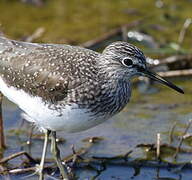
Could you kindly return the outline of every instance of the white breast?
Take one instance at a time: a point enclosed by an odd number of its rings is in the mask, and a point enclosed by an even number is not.
[[[34,122],[40,129],[49,129],[55,131],[61,131],[63,130],[67,132],[76,132],[88,129],[97,125],[109,118],[105,117],[99,117],[97,118],[93,116],[93,114],[86,109],[80,109],[77,104],[67,105],[59,112],[55,110],[50,109],[42,100],[43,99],[39,97],[35,97],[28,94],[22,90],[19,90],[13,87],[8,87],[6,83],[4,82],[2,78],[0,78],[0,90],[3,94],[5,96],[11,101],[18,105],[27,115],[28,116],[27,120]]]

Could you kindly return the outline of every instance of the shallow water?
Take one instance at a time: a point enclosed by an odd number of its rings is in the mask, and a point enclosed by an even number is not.
[[[191,108],[191,103],[189,103],[189,98],[191,99],[191,93],[187,80],[183,82],[176,81],[186,92],[186,96],[178,94],[175,92],[167,88],[163,88],[159,89],[159,86],[156,87],[159,92],[154,94],[140,94],[134,87],[133,96],[131,101],[122,112],[115,116],[113,118],[98,126],[89,130],[79,133],[68,134],[64,133],[58,133],[58,136],[66,139],[66,143],[60,144],[62,158],[70,154],[71,154],[71,145],[75,144],[75,149],[79,149],[81,147],[85,147],[87,143],[81,141],[84,139],[95,136],[103,137],[103,140],[91,148],[85,157],[96,156],[101,156],[110,157],[121,154],[125,154],[130,150],[134,150],[130,158],[145,158],[147,155],[142,149],[134,147],[141,143],[156,143],[156,134],[161,132],[162,143],[168,143],[168,132],[175,122],[179,124],[177,128],[177,132],[183,132],[188,120],[192,117],[192,112],[186,110]],[[21,122],[20,115],[20,110],[14,105],[6,100],[3,102],[3,111],[6,133],[6,141],[8,145],[8,149],[5,151],[4,156],[7,156],[13,153],[23,150],[28,151],[28,146],[25,144],[28,137],[25,133],[27,124],[24,124],[19,131],[20,135],[16,137],[12,130],[18,127]],[[134,176],[134,169],[131,167],[113,166],[109,165],[106,170],[102,172],[98,179],[128,179]],[[160,170],[160,176],[176,179],[181,175],[184,180],[190,179],[190,173],[188,170],[177,173],[169,172],[166,168]],[[156,178],[157,174],[157,169],[153,168],[141,168],[140,173],[132,179],[141,179],[147,175],[148,179]],[[33,157],[40,157],[42,148],[43,141],[34,139],[32,142],[31,153]],[[96,172],[88,170],[77,170],[78,174],[82,179],[89,178],[95,175]],[[189,154],[180,154],[178,160],[180,162],[185,162],[189,161]],[[12,164],[20,162],[20,157],[11,161]],[[168,155],[164,159],[172,162],[172,156]],[[23,176],[12,176],[13,179],[16,179]],[[188,144],[183,146],[185,147],[192,148]],[[50,152],[47,157],[51,158]],[[32,177],[29,179],[34,179],[37,177]]]

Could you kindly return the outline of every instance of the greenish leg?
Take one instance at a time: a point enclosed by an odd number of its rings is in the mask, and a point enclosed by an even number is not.
[[[66,180],[70,179],[69,178],[65,169],[62,163],[60,156],[60,152],[57,146],[56,137],[56,133],[57,132],[53,131],[50,133],[52,134],[51,139],[51,153],[52,153],[55,160],[59,169],[63,179]]]
[[[48,141],[49,135],[51,131],[50,130],[46,130],[45,133],[44,145],[42,155],[40,164],[38,168],[39,178],[39,180],[43,180],[44,176],[43,178],[43,171],[45,159],[47,150]]]

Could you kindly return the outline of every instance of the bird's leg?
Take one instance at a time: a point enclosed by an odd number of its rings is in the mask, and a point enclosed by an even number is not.
[[[45,159],[46,155],[48,142],[49,136],[49,135],[51,131],[46,129],[45,131],[45,135],[44,144],[42,155],[40,164],[38,168],[39,178],[39,180],[43,180],[43,171]]]
[[[60,152],[57,146],[56,139],[56,132],[54,131],[52,131],[51,142],[51,151],[56,162],[61,174],[63,179],[68,180],[69,178],[67,174],[67,169],[66,171],[62,163],[60,156]]]

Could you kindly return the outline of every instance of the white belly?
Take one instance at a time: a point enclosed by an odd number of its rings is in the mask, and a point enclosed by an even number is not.
[[[18,105],[29,117],[27,120],[34,122],[37,126],[43,130],[44,129],[49,129],[55,131],[77,132],[80,131],[93,127],[101,123],[107,119],[109,119],[107,117],[103,117],[95,118],[91,113],[86,110],[88,109],[79,109],[77,104],[72,104],[71,106],[67,105],[60,112],[50,109],[42,100],[42,98],[38,97],[31,96],[22,90],[19,90],[13,87],[8,87],[4,81],[0,77],[0,90],[4,96],[5,96],[11,101]]]

